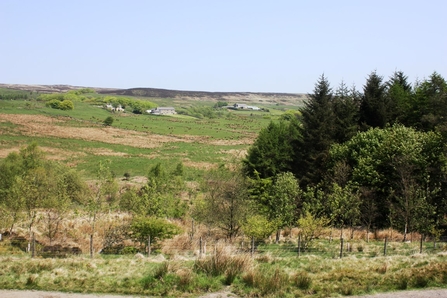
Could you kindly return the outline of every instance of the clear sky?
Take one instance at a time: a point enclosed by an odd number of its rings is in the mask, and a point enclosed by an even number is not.
[[[410,82],[425,78],[436,71],[447,79],[447,0],[378,0],[374,1],[358,0],[269,0],[124,0],[0,0],[0,83],[15,84],[64,84],[81,86],[126,88],[143,87],[201,91],[228,91],[307,93],[312,91],[319,76],[324,73],[335,89],[342,80],[350,87],[353,83],[361,90],[367,76],[375,70],[386,79],[396,70],[402,70],[409,78]]]

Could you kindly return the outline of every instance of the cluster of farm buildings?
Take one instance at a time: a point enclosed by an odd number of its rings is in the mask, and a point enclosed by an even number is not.
[[[146,110],[147,115],[148,114],[157,115],[172,115],[176,114],[175,108],[173,107],[158,107],[154,109]],[[249,110],[258,111],[262,109],[256,106],[250,106],[246,104],[240,104],[236,103],[232,106],[228,106],[227,108],[237,110]],[[124,108],[120,105],[116,107],[110,104],[106,104],[106,109],[113,111],[120,112],[124,112]]]

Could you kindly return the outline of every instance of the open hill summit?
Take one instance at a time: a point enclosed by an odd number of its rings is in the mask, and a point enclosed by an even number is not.
[[[194,91],[186,91],[150,88],[133,88],[125,89],[88,87],[100,94],[136,96],[152,98],[167,98],[191,100],[204,101],[212,101],[249,102],[279,103],[285,105],[301,105],[308,96],[304,93],[274,93],[252,92],[216,92]],[[19,90],[45,93],[64,92],[72,90],[87,88],[82,86],[60,85],[38,85],[16,84],[0,84],[0,88],[5,88]]]

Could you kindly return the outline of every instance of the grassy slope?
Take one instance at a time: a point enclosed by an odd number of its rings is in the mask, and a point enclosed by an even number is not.
[[[115,119],[112,127],[122,129],[122,134],[137,132],[148,134],[148,143],[152,142],[150,135],[154,134],[159,136],[178,137],[179,140],[162,143],[156,148],[142,148],[138,146],[120,145],[119,141],[115,144],[92,140],[84,140],[67,136],[49,136],[37,132],[33,134],[25,134],[19,130],[20,125],[5,121],[0,118],[0,148],[5,152],[25,146],[32,141],[37,141],[40,146],[53,148],[66,153],[56,158],[75,166],[80,170],[85,170],[87,176],[91,175],[90,170],[102,159],[109,159],[113,161],[112,166],[118,177],[125,172],[129,172],[133,175],[145,175],[149,167],[157,162],[169,160],[167,167],[174,166],[181,160],[194,172],[208,167],[213,164],[223,163],[243,153],[254,139],[261,128],[266,126],[271,119],[277,119],[282,110],[269,106],[270,112],[256,112],[252,113],[222,110],[223,116],[215,119],[198,119],[191,117],[179,115],[173,117],[142,115],[137,115],[129,113],[119,114],[112,114],[94,104],[82,102],[75,102],[75,109],[71,111],[64,111],[47,108],[40,102],[15,100],[15,101],[0,100],[0,114],[35,115],[43,115],[51,117],[58,117],[64,121],[53,125],[75,128],[91,128],[102,129],[102,121],[111,114]],[[168,99],[158,99],[153,101],[161,105],[184,106],[197,105],[199,102],[174,102]],[[203,106],[213,104],[204,102]],[[189,142],[181,140],[190,138]]]

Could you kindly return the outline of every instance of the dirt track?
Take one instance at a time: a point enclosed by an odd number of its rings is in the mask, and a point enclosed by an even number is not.
[[[0,297],[3,298],[126,298],[147,297],[149,296],[128,296],[106,295],[84,294],[75,294],[55,292],[35,291],[0,290]],[[349,296],[353,298],[396,298],[436,298],[447,297],[447,289],[434,289],[432,290],[406,291],[389,293],[371,295],[361,296]],[[202,298],[213,298],[238,297],[228,292],[219,292],[217,293],[212,293],[199,297]]]

